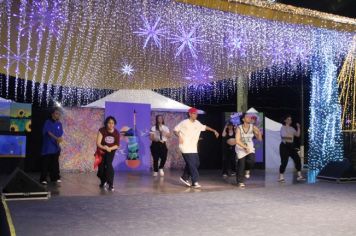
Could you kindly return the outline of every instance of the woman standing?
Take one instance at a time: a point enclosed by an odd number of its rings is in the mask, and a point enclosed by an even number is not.
[[[222,133],[224,147],[223,148],[223,168],[222,173],[225,178],[229,175],[229,171],[231,171],[231,176],[236,175],[236,154],[235,150],[236,142],[236,138],[235,140],[236,135],[235,128],[232,122],[229,122],[225,127]]]
[[[288,163],[289,156],[293,159],[297,173],[297,181],[303,181],[306,179],[302,176],[301,169],[301,161],[299,156],[294,146],[294,137],[300,137],[300,127],[299,123],[296,124],[297,128],[297,130],[296,130],[291,126],[292,122],[292,117],[288,114],[283,120],[283,125],[281,128],[280,132],[282,143],[281,141],[280,147],[280,151],[281,163],[279,171],[279,177],[278,181],[281,182],[285,182],[284,175],[285,170]]]
[[[166,142],[171,136],[169,129],[167,126],[165,126],[164,120],[162,115],[157,115],[155,125],[151,128],[150,137],[150,138],[152,142],[150,149],[151,149],[151,153],[153,157],[153,176],[158,176],[158,172],[160,176],[164,176],[164,172],[163,169],[166,162],[168,149],[167,150]]]
[[[114,177],[114,169],[112,165],[113,160],[116,151],[119,147],[120,143],[120,136],[118,130],[116,130],[115,126],[117,122],[114,117],[110,116],[105,119],[104,123],[104,127],[100,128],[97,137],[97,147],[104,152],[102,158],[103,156],[102,162],[99,164],[97,176],[99,177],[101,182],[99,186],[102,188],[107,184],[109,185],[109,190],[114,191],[113,183]]]
[[[262,135],[259,129],[251,123],[251,117],[244,113],[243,113],[240,118],[242,125],[239,125],[236,132],[236,151],[238,159],[237,160],[237,182],[240,188],[244,188],[245,186],[244,182],[245,178],[250,178],[250,171],[253,167],[255,162],[255,150],[253,140],[254,136],[260,141],[262,141]]]

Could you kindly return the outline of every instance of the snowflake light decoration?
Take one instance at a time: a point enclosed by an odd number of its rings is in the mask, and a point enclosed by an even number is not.
[[[180,44],[180,45],[177,49],[174,57],[178,57],[183,51],[186,47],[188,49],[193,57],[193,58],[197,58],[197,51],[196,46],[206,41],[203,38],[203,36],[197,36],[197,26],[192,27],[189,31],[184,28],[182,24],[181,24],[179,28],[179,35],[174,35],[171,39],[173,44]]]
[[[141,17],[144,23],[144,26],[137,31],[133,32],[136,34],[140,36],[146,37],[143,48],[146,48],[147,45],[151,39],[152,39],[155,45],[160,49],[161,49],[161,41],[160,37],[164,37],[164,35],[166,32],[167,31],[163,28],[160,28],[159,25],[161,19],[162,18],[158,17],[153,25],[151,25],[149,21],[144,17],[143,16]]]
[[[190,82],[189,83],[188,87],[190,88],[197,89],[202,89],[211,87],[212,85],[211,83],[213,79],[213,75],[211,73],[211,68],[206,65],[195,64],[193,69],[188,69],[189,75],[190,76],[185,77],[186,81]]]
[[[64,14],[58,1],[48,1],[34,0],[31,5],[29,5],[26,13],[25,13],[28,19],[26,23],[19,29],[22,36],[30,32],[33,28],[38,33],[44,33],[46,30],[57,38],[59,38],[60,34],[60,24],[66,22],[66,18]],[[21,17],[18,15],[14,14],[14,16]]]
[[[12,51],[9,47],[5,46],[3,46],[7,49],[9,56],[7,55],[0,55],[0,59],[8,59],[8,64],[4,67],[7,68],[7,67],[9,68],[15,64],[21,64],[24,66],[25,66],[27,70],[31,70],[31,68],[27,66],[27,68],[26,66],[26,62],[29,61],[35,61],[35,59],[28,56],[27,57],[28,50],[26,50],[23,52],[21,52],[18,54]],[[17,66],[16,73],[19,73],[18,68]]]
[[[242,38],[234,35],[230,35],[232,36],[227,37],[224,43],[225,48],[228,50],[228,54],[227,54],[229,58],[240,57],[245,57],[246,55],[246,51],[245,46],[243,43],[243,42]]]
[[[127,62],[123,63],[121,67],[119,68],[114,69],[114,71],[115,71],[121,74],[123,77],[132,78],[134,74],[135,70],[132,64],[130,63],[125,63]]]

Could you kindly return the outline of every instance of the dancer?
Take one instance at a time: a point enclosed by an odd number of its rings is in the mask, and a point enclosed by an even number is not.
[[[99,177],[101,182],[99,186],[102,188],[107,184],[109,185],[109,191],[114,191],[113,180],[114,182],[114,169],[112,165],[113,160],[116,151],[119,147],[120,143],[120,135],[118,131],[115,127],[116,123],[117,123],[115,118],[109,115],[104,122],[104,127],[100,128],[97,135],[97,139],[96,144],[97,144],[97,148],[101,149],[104,153],[102,157],[102,162],[99,164],[97,176]]]
[[[45,121],[43,129],[43,134],[42,157],[42,165],[41,172],[40,181],[43,185],[47,185],[47,175],[49,170],[50,178],[52,182],[60,183],[61,181],[60,177],[59,162],[59,158],[61,150],[60,144],[63,140],[62,135],[63,137],[63,130],[61,122],[59,121],[61,116],[61,112],[58,108],[54,108],[51,112],[51,118]]]
[[[150,149],[151,149],[151,153],[153,158],[153,176],[158,176],[158,172],[160,176],[164,176],[164,172],[163,169],[166,162],[168,149],[167,150],[166,142],[171,136],[169,129],[167,126],[165,126],[164,120],[162,115],[157,115],[156,118],[155,127],[154,125],[151,129],[150,138],[152,142]]]
[[[235,140],[236,135],[235,128],[232,122],[228,122],[224,129],[222,133],[223,141],[223,166],[222,173],[224,178],[228,177],[229,176],[229,172],[230,170],[232,176],[236,175],[236,154],[235,150],[236,142],[236,138]]]
[[[237,182],[239,187],[244,188],[245,186],[244,180],[250,178],[250,171],[253,167],[255,162],[255,150],[253,140],[254,136],[260,141],[262,141],[262,135],[259,129],[251,123],[251,118],[247,113],[243,113],[240,118],[241,122],[236,131],[236,142],[237,164],[236,163],[237,171]]]
[[[306,179],[302,176],[301,169],[301,161],[299,156],[294,146],[294,137],[300,137],[300,124],[298,123],[296,124],[297,128],[297,130],[296,130],[291,126],[292,122],[292,116],[288,115],[284,117],[283,121],[283,125],[281,128],[280,133],[282,142],[281,142],[279,150],[280,150],[281,163],[279,171],[279,177],[278,181],[281,182],[285,182],[284,175],[285,170],[290,156],[293,159],[297,173],[297,181],[303,181]]]
[[[183,174],[180,179],[184,184],[190,187],[191,186],[194,188],[200,188],[201,186],[198,182],[199,178],[199,174],[198,170],[199,164],[199,159],[197,147],[199,139],[200,133],[207,130],[213,132],[218,139],[219,133],[215,130],[207,126],[202,124],[197,120],[198,114],[197,115],[198,110],[195,108],[191,108],[188,110],[189,118],[182,121],[174,128],[174,132],[179,138],[179,147],[183,157],[186,164]],[[189,177],[191,177],[192,183],[189,182]]]

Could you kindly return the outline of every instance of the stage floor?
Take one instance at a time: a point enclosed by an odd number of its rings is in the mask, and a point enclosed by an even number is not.
[[[322,182],[315,184],[297,183],[293,181],[292,173],[287,174],[287,183],[281,184],[276,181],[277,173],[255,170],[245,189],[239,189],[235,182],[235,178],[223,179],[218,171],[201,171],[201,181],[202,189],[193,189],[186,187],[179,182],[180,171],[166,172],[165,178],[153,177],[148,173],[118,173],[115,177],[115,192],[102,191],[98,186],[99,182],[94,173],[87,174],[79,173],[63,173],[61,185],[51,184],[47,187],[52,193],[52,198],[48,200],[34,201],[9,201],[8,203],[18,236],[67,235],[85,236],[98,235],[146,235],[167,235],[171,236],[180,235],[320,235],[355,235],[356,229],[355,221],[356,217],[356,184],[339,184]]]

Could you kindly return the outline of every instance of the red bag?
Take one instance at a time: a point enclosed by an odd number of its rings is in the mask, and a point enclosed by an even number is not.
[[[94,169],[98,169],[97,168],[100,164],[102,161],[104,153],[104,151],[98,148],[97,148],[96,152],[94,154],[95,159],[94,164]]]

